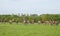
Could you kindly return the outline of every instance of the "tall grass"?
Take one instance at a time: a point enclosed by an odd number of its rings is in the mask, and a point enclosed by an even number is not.
[[[60,25],[55,26],[57,25],[47,25],[39,24],[41,25],[37,24],[29,24],[25,25],[20,23],[21,24],[12,23],[14,24],[4,23],[0,23],[0,36],[60,36]]]

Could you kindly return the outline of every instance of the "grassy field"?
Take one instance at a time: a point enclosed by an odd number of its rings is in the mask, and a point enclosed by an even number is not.
[[[0,36],[60,36],[60,25],[45,25],[39,24],[41,25],[37,24],[27,24],[29,25],[20,24],[12,23],[14,24],[4,23],[0,23]]]

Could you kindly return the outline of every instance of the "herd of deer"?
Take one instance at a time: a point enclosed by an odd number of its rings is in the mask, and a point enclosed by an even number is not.
[[[57,25],[60,23],[59,21],[45,21],[43,22],[39,20],[37,23],[39,24],[45,23],[46,24]],[[28,21],[30,20],[23,20],[23,23],[26,24],[32,24],[36,23],[34,20]],[[14,21],[15,20],[9,20],[9,22],[11,25],[13,21],[14,23]],[[15,21],[17,23],[19,22],[17,21]]]
[[[57,25],[59,24],[59,21],[45,21],[43,22],[41,21],[36,22],[39,24],[45,23],[46,24]],[[31,22],[29,21],[24,20],[23,22],[24,24],[29,23],[34,24],[34,20],[31,20]]]

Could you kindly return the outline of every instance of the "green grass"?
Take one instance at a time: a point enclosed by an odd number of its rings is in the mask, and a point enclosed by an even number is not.
[[[60,25],[44,25],[40,24],[42,25],[34,24],[27,24],[29,25],[20,24],[12,23],[14,24],[4,23],[0,23],[0,36],[60,36]]]

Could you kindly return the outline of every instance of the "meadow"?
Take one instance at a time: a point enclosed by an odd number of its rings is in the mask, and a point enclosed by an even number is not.
[[[39,24],[26,24],[26,25],[21,23],[17,23],[19,24],[15,23],[11,24],[7,23],[0,23],[0,36],[60,36],[60,25],[51,25]]]

